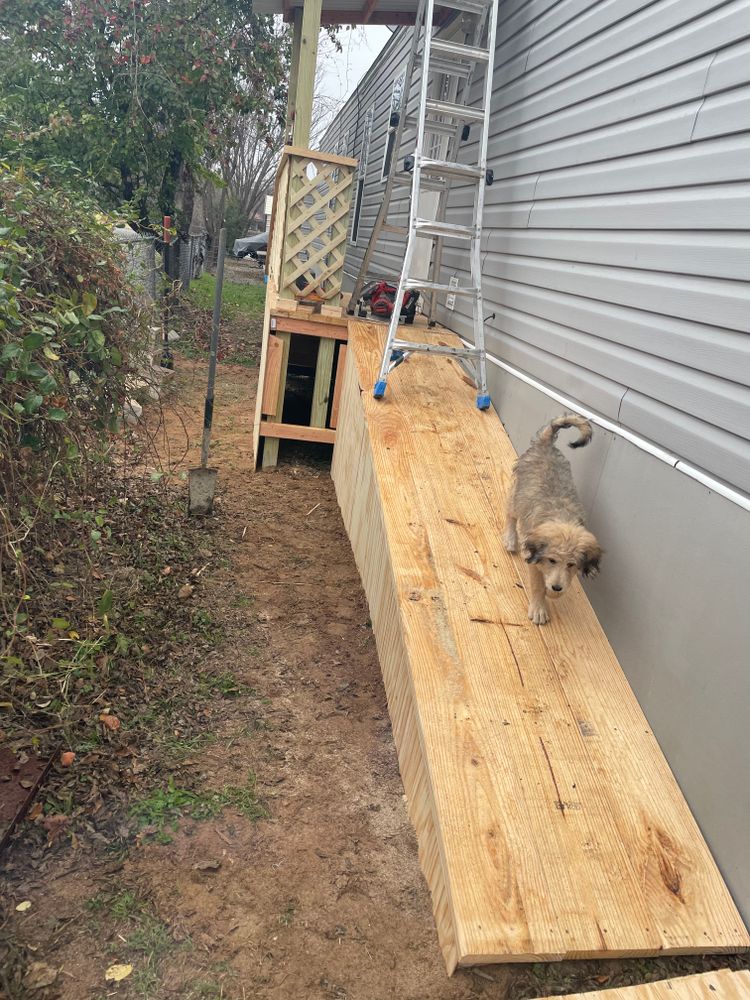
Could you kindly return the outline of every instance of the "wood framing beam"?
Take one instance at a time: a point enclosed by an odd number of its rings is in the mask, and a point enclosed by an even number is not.
[[[314,83],[317,59],[318,41],[321,25],[322,0],[305,0],[302,10],[301,32],[299,49],[297,57],[295,96],[293,114],[293,144],[299,147],[308,147],[310,143]]]
[[[331,390],[331,385],[335,346],[335,341],[326,337],[319,342],[313,393],[310,423],[312,427],[325,427]]]
[[[311,427],[304,425],[284,424],[272,422],[262,422],[260,426],[261,436],[266,436],[266,447],[270,440],[279,439],[286,439],[330,444],[334,444],[336,432],[332,429]]]
[[[282,342],[282,357],[279,366],[277,398],[276,405],[273,415],[277,416],[278,422],[282,420],[291,337],[290,333],[279,333],[278,337]],[[279,439],[281,434],[274,437],[267,436],[264,445],[262,463],[263,468],[274,467],[278,461]],[[271,425],[267,423],[261,423],[261,434],[265,433],[262,428],[270,426],[281,426],[281,423]]]
[[[348,332],[346,326],[337,326],[324,323],[288,317],[277,316],[272,319],[272,329],[297,334],[342,340],[347,340]]]
[[[268,338],[268,351],[262,397],[262,414],[272,416],[276,414],[278,407],[279,386],[282,362],[283,362],[284,346],[283,341],[277,336],[270,334]]]
[[[337,426],[344,375],[347,349],[346,345],[342,344],[339,350],[336,373],[330,421],[330,427],[335,429]]]
[[[368,0],[362,10],[362,24],[366,24],[370,23],[370,19],[372,16],[377,5],[378,0]]]
[[[373,11],[366,22],[362,20],[363,13],[359,11],[326,10],[322,12],[321,24],[325,25],[338,24],[358,24],[367,23],[373,25],[409,26],[415,24],[415,14],[410,12],[396,11]]]

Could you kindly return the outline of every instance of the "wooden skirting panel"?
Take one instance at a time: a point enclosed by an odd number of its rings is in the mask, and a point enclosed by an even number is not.
[[[724,969],[717,971],[698,974],[640,985],[615,988],[599,991],[567,995],[566,1000],[750,1000],[750,972],[746,970],[734,971]]]
[[[427,356],[412,357],[391,375],[385,400],[372,399],[384,327],[351,321],[332,470],[337,495],[369,604],[410,815],[417,833],[421,864],[432,893],[439,940],[449,973],[459,964],[736,951],[750,947],[750,939],[707,847],[580,585],[554,605],[552,623],[539,629],[528,621],[522,562],[501,548],[502,514],[515,454],[495,412],[479,413],[474,391],[453,361]]]

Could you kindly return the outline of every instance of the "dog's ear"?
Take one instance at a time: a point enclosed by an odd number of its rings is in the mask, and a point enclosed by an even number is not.
[[[604,552],[596,540],[592,539],[586,546],[583,551],[580,564],[580,570],[583,576],[587,578],[592,578],[598,574],[600,567],[600,562]]]
[[[530,564],[539,563],[546,548],[546,544],[531,534],[525,540],[523,544],[523,556],[526,562]]]

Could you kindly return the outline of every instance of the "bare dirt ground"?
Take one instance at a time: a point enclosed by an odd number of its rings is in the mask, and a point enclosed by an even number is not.
[[[748,964],[732,957],[494,967],[460,971],[448,980],[437,944],[428,891],[419,868],[416,841],[407,815],[367,606],[339,514],[325,452],[284,446],[277,471],[253,473],[251,428],[257,369],[224,363],[218,376],[212,461],[219,469],[216,515],[205,526],[206,573],[197,578],[192,600],[212,618],[212,640],[200,657],[200,668],[220,680],[223,697],[211,701],[207,738],[185,746],[171,778],[149,794],[151,823],[115,851],[108,843],[51,847],[41,873],[16,855],[6,881],[13,906],[6,923],[19,953],[56,973],[51,986],[4,992],[0,996],[96,1000],[113,997],[339,1000],[460,1000],[483,997],[507,1000],[638,982],[703,969]],[[163,460],[171,460],[177,488],[186,489],[180,473],[198,463],[205,365],[177,357],[173,391],[158,438]],[[209,793],[241,788],[248,791],[209,816],[174,799],[174,783]],[[120,983],[105,982],[105,970],[113,963],[132,965],[132,972]],[[161,824],[155,802],[167,803],[178,822]],[[33,903],[24,913],[14,909],[22,899]]]

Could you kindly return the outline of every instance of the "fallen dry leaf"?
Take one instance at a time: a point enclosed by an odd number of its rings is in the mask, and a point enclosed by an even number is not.
[[[108,713],[100,713],[99,720],[109,731],[116,732],[121,728],[121,721],[115,716]]]
[[[15,909],[19,912],[25,912],[29,910],[32,905],[31,901],[27,900],[18,904]]]
[[[186,583],[179,589],[177,597],[181,600],[185,600],[191,597],[193,593],[194,587],[190,584]]]
[[[60,762],[63,767],[68,767],[72,764],[75,759],[76,754],[72,751],[66,751],[61,753]]]
[[[54,814],[43,817],[41,824],[48,833],[48,842],[51,846],[63,832],[69,821],[69,817],[63,814]]]
[[[29,811],[28,815],[28,819],[32,821],[36,821],[42,816],[43,812],[43,807],[40,802],[36,802]]]
[[[58,974],[58,970],[42,962],[33,962],[29,966],[24,977],[23,984],[28,990],[36,990],[44,988],[53,984],[57,978]]]
[[[114,964],[107,969],[105,973],[105,980],[108,981],[118,982],[123,980],[129,976],[133,970],[133,966],[130,964]]]
[[[221,866],[221,862],[217,860],[204,860],[198,862],[193,865],[193,869],[199,871],[209,871],[218,870]]]
[[[165,566],[161,571],[161,575],[163,576],[167,576],[171,574],[172,570],[171,566]]]

